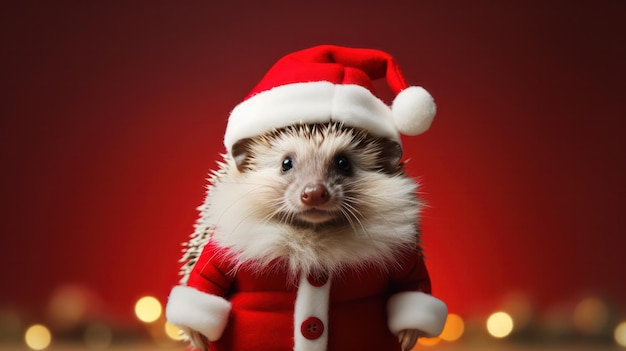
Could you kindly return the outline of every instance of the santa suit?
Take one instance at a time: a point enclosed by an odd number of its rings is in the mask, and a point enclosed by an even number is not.
[[[429,335],[439,335],[447,314],[445,304],[430,295],[430,281],[419,249],[403,253],[397,263],[385,270],[376,267],[345,270],[342,274],[329,278],[325,275],[302,277],[294,282],[279,261],[261,270],[253,270],[245,266],[235,269],[226,249],[210,242],[204,249],[188,280],[188,286],[174,286],[167,307],[167,319],[184,330],[196,330],[208,337],[212,351],[239,350],[271,351],[376,350],[401,350],[396,334],[405,329],[418,329]]]
[[[388,262],[372,259],[338,267],[340,273],[327,277],[324,273],[312,278],[287,271],[288,264],[278,260],[261,267],[245,263],[240,266],[231,259],[242,252],[229,252],[228,246],[211,241],[207,244],[191,272],[186,285],[176,286],[171,293],[166,312],[169,321],[186,331],[195,330],[208,337],[212,351],[265,351],[289,351],[401,350],[396,335],[406,329],[417,329],[428,335],[439,335],[448,313],[445,304],[431,295],[429,278],[417,245],[412,250],[384,251]],[[246,98],[231,112],[224,138],[229,160],[234,162],[233,148],[238,141],[298,123],[319,123],[342,122],[348,127],[363,129],[377,138],[386,138],[401,145],[401,134],[409,136],[421,134],[429,128],[436,111],[434,100],[424,88],[408,85],[391,55],[378,50],[322,45],[287,55],[278,61]],[[248,184],[243,174],[239,180],[230,183],[238,185],[223,190],[226,201],[214,200],[204,208],[203,225],[220,228],[241,247],[249,240],[242,219],[250,218],[248,210],[255,207],[231,206],[229,199],[241,200],[254,182]],[[417,215],[417,206],[398,207],[379,215],[383,223],[367,227],[374,232],[391,227],[390,233],[397,234],[395,224],[404,228],[406,246],[410,245],[416,236],[411,218]],[[374,94],[374,81],[384,77],[395,96],[391,107]],[[388,191],[413,191],[413,184]],[[396,238],[380,241],[387,248]],[[219,204],[222,212],[217,213],[211,204]],[[230,223],[219,223],[226,218],[238,219]],[[213,189],[210,196],[220,196],[220,191]],[[252,230],[258,222],[248,223]]]

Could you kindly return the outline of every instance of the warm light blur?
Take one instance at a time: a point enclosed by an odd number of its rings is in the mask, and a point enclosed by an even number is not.
[[[573,326],[580,332],[591,335],[600,333],[602,329],[606,327],[609,320],[609,310],[607,305],[598,298],[591,297],[581,300],[575,307],[573,315]]]
[[[166,335],[171,339],[176,341],[184,339],[182,333],[180,329],[174,325],[168,322],[166,322],[164,327]]]
[[[90,312],[92,312],[98,308],[99,301],[95,294],[84,287],[73,284],[68,284],[57,287],[52,293],[47,308],[47,313],[52,329],[66,331],[77,327],[80,323],[84,322]]]
[[[619,346],[624,347],[626,348],[626,321],[624,321],[617,325],[615,329],[614,334],[614,338],[616,342]]]
[[[439,337],[436,337],[432,338],[419,338],[417,343],[416,346],[412,349],[416,351],[419,350],[420,350],[419,345],[424,346],[433,346],[439,343],[441,339]]]
[[[525,294],[521,292],[511,292],[503,297],[500,309],[508,313],[514,321],[516,330],[523,330],[529,326],[533,317],[533,305],[529,297]]]
[[[502,312],[496,312],[489,317],[487,321],[487,329],[490,335],[497,338],[503,338],[507,336],[512,332],[513,328],[513,321],[509,314]]]
[[[464,331],[464,323],[461,317],[455,314],[450,313],[452,314],[448,314],[444,328],[440,336],[440,338],[446,341],[454,341],[459,339],[462,335]]]
[[[138,300],[135,306],[135,313],[138,319],[144,322],[149,323],[156,321],[161,315],[162,311],[162,307],[159,301],[155,298],[151,296],[145,296]]]
[[[37,350],[41,350],[45,349],[50,345],[51,341],[51,334],[48,328],[40,324],[36,324],[28,328],[25,334],[24,340],[26,344],[30,349]]]
[[[111,329],[107,326],[101,323],[90,323],[86,328],[83,336],[85,343],[90,349],[103,350],[108,348],[111,344],[113,335]]]

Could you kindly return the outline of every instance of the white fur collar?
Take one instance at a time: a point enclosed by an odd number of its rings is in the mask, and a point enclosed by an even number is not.
[[[282,258],[292,276],[297,276],[301,273],[327,272],[332,275],[339,274],[346,268],[362,268],[374,264],[384,271],[394,264],[399,252],[418,245],[417,223],[420,204],[415,198],[416,185],[411,178],[403,176],[391,177],[387,175],[372,173],[373,197],[363,201],[375,201],[375,211],[369,211],[370,215],[352,227],[319,229],[298,228],[273,221],[265,221],[257,215],[255,210],[261,205],[251,202],[255,197],[249,195],[263,188],[262,184],[249,184],[244,181],[229,179],[224,172],[214,179],[213,185],[209,189],[205,203],[201,208],[203,215],[198,224],[196,232],[212,230],[212,238],[218,245],[227,248],[238,265],[252,265],[252,269],[261,269],[273,261]]]

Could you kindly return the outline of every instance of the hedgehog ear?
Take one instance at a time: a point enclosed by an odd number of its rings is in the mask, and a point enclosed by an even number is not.
[[[394,173],[398,169],[401,157],[402,157],[402,150],[401,145],[397,142],[386,138],[382,140],[382,146],[380,156],[380,161],[386,173]]]
[[[250,169],[250,150],[251,138],[247,138],[237,141],[231,148],[231,155],[235,163],[238,170],[242,173]]]

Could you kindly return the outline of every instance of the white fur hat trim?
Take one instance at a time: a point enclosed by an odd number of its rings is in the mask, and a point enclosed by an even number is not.
[[[297,83],[279,86],[257,94],[242,102],[234,108],[230,115],[224,139],[224,143],[229,153],[233,144],[242,139],[256,136],[274,129],[288,126],[297,123],[310,123],[343,122],[346,126],[362,128],[379,137],[385,137],[400,142],[400,136],[393,120],[391,108],[365,88],[361,86],[352,84],[335,84],[324,81],[315,82]]]
[[[256,136],[272,130],[296,123],[324,123],[333,121],[342,122],[347,126],[363,128],[375,136],[384,137],[400,142],[400,134],[412,136],[420,134],[429,129],[436,112],[436,107],[432,96],[422,87],[412,86],[405,89],[398,94],[390,107],[368,90],[358,85],[348,84],[335,84],[323,81],[315,82],[297,83],[279,86],[255,95],[237,105],[231,113],[224,138],[224,143],[229,153],[233,144],[242,139]]]

